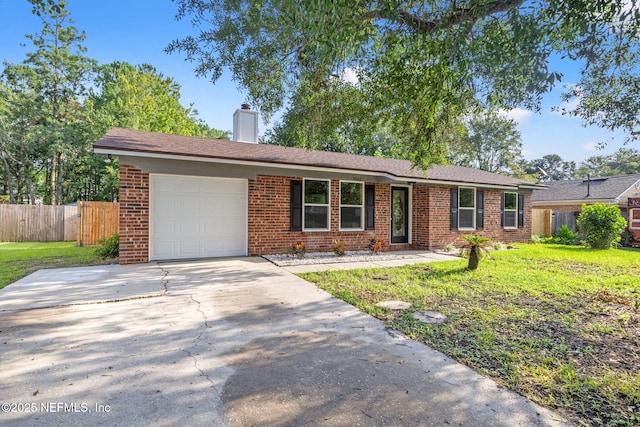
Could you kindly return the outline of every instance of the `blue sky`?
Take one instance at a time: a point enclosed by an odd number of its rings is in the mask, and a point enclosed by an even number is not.
[[[181,100],[184,105],[194,104],[201,118],[212,127],[224,130],[232,130],[232,114],[246,98],[240,90],[226,73],[215,85],[203,78],[197,78],[193,71],[194,65],[184,61],[184,56],[180,54],[167,55],[162,51],[171,40],[196,33],[188,20],[176,21],[174,17],[178,6],[169,0],[111,0],[107,2],[98,2],[83,0],[68,0],[68,9],[76,27],[87,34],[85,45],[88,49],[87,55],[102,64],[119,61],[135,64],[149,63],[166,76],[171,77],[182,86]],[[525,157],[530,160],[548,154],[559,154],[563,159],[579,162],[592,155],[611,153],[622,146],[625,135],[594,127],[583,128],[579,119],[560,115],[551,111],[551,106],[559,105],[561,88],[557,88],[545,98],[540,114],[518,109],[509,114],[519,122],[518,128],[521,132]],[[40,32],[41,27],[39,19],[31,13],[31,4],[25,0],[0,0],[0,38],[2,45],[0,59],[12,63],[18,63],[25,59],[26,53],[34,49],[24,35]],[[575,68],[570,62],[559,64],[557,71],[564,73],[563,84],[575,83],[578,78]],[[595,150],[598,142],[609,141],[604,150]],[[261,132],[268,126],[261,122]],[[631,146],[637,148],[638,143]]]

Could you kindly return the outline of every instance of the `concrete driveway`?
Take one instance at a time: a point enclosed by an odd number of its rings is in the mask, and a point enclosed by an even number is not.
[[[511,392],[437,352],[386,329],[382,323],[286,271],[257,257],[208,261],[126,266],[103,266],[40,271],[0,291],[0,424],[5,426],[54,425],[105,425],[338,426],[544,426],[567,425],[552,413]]]

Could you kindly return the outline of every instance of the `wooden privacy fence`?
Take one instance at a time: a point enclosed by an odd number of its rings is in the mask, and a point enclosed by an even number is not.
[[[105,202],[92,202],[80,201],[77,208],[76,237],[77,244],[81,246],[99,245],[98,239],[107,238],[114,234],[119,232],[119,203]]]
[[[73,241],[76,237],[76,230],[77,208],[73,206],[26,205],[0,205],[0,241],[9,242],[38,242],[61,241]]]
[[[532,235],[543,235],[549,237],[552,233],[552,209],[537,209],[533,208],[532,211]]]
[[[103,202],[84,202],[80,201],[77,206],[23,205],[8,205],[0,204],[0,241],[9,242],[39,242],[62,241],[76,241],[79,246],[98,245],[98,239],[110,237],[113,233],[118,233],[119,209],[119,203]]]

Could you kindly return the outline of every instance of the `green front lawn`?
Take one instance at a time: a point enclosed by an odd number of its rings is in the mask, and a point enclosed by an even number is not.
[[[0,242],[0,289],[13,282],[39,269],[66,267],[104,263],[94,253],[95,247],[78,247],[75,242],[27,243],[18,243]]]
[[[466,271],[466,260],[415,265],[396,268],[325,272],[304,274],[304,278],[364,311],[385,321],[390,326],[448,355],[541,404],[557,410],[581,424],[599,426],[640,425],[640,251],[619,249],[606,251],[556,245],[517,245],[517,249],[491,253],[491,259],[482,259],[478,271]],[[442,325],[424,324],[413,318],[412,313],[419,310],[440,311],[450,320]],[[411,309],[399,313],[376,307],[376,303],[385,300],[402,300],[412,303]]]

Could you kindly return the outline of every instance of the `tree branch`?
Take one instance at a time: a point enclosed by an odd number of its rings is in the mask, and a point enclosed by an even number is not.
[[[396,20],[422,34],[429,34],[443,28],[450,28],[465,22],[469,22],[473,24],[480,19],[494,14],[503,12],[521,6],[525,0],[495,0],[474,8],[458,8],[452,11],[449,15],[437,20],[432,20],[423,18],[406,11],[394,11],[376,10],[368,12],[363,15],[363,20],[383,19]]]

